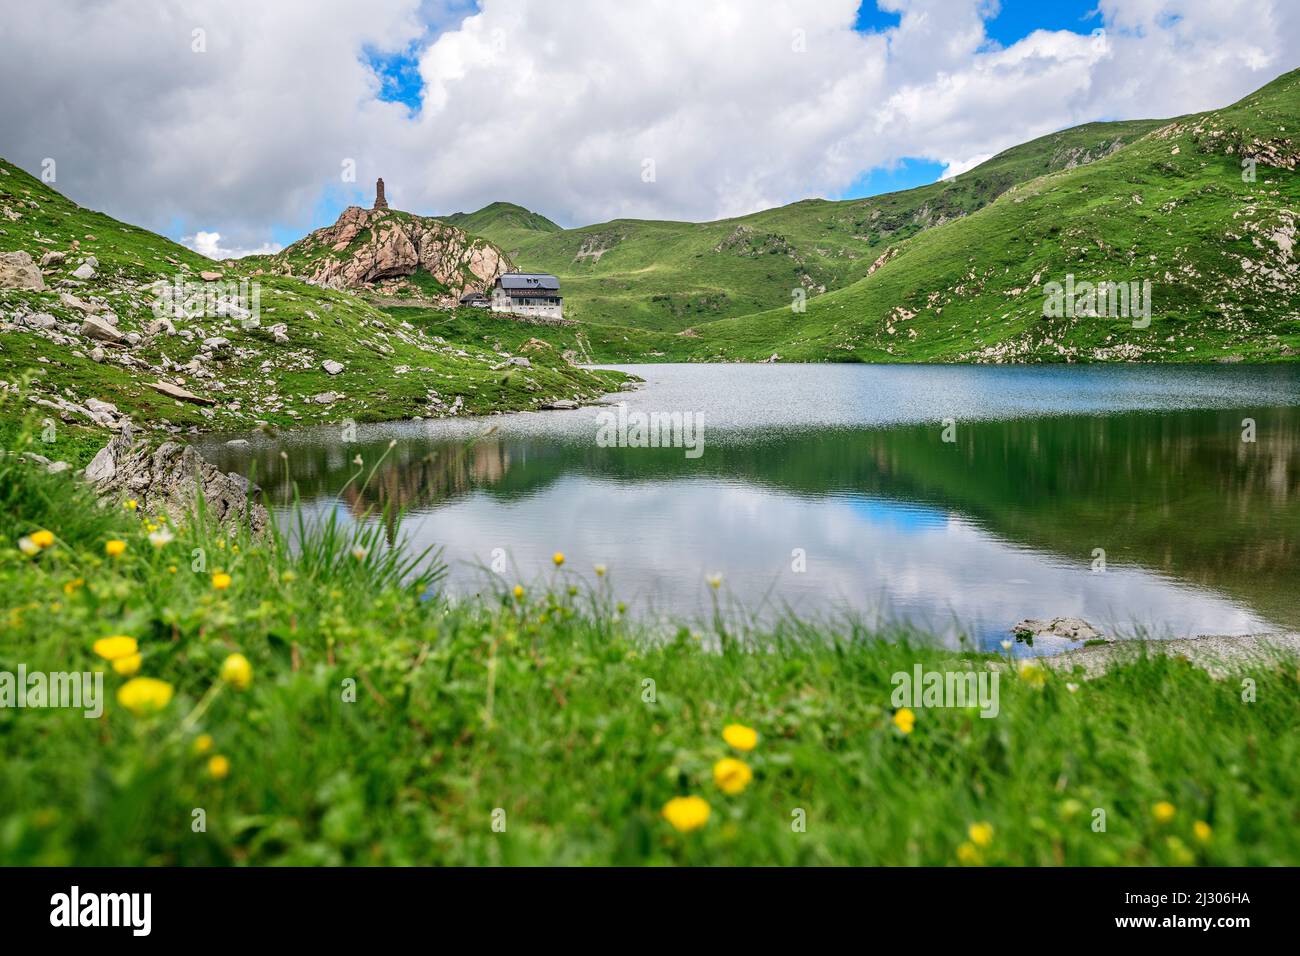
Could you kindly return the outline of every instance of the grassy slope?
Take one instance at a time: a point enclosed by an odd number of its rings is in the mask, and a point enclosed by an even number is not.
[[[0,586],[9,597],[0,628],[0,671],[102,668],[90,645],[109,633],[138,637],[144,657],[141,673],[172,683],[177,697],[156,717],[134,717],[115,700],[124,679],[108,671],[106,715],[95,721],[68,710],[0,709],[0,864],[768,863],[955,864],[974,822],[992,824],[992,842],[967,862],[1026,864],[1290,864],[1300,863],[1300,832],[1292,798],[1300,784],[1300,690],[1295,659],[1252,668],[1258,701],[1242,703],[1240,674],[1218,681],[1174,658],[1129,663],[1071,692],[1066,675],[1003,676],[998,718],[983,720],[967,709],[920,709],[910,735],[893,724],[891,675],[914,667],[960,670],[981,660],[910,643],[893,644],[842,626],[750,635],[749,642],[780,653],[750,653],[734,639],[722,654],[706,650],[689,629],[668,643],[652,643],[611,606],[619,589],[568,569],[531,585],[520,603],[506,595],[453,608],[396,583],[391,557],[372,536],[364,561],[351,556],[352,540],[317,531],[301,549],[228,538],[196,521],[160,550],[150,546],[136,514],[88,506],[73,482],[0,458]],[[666,800],[686,793],[704,796],[713,811],[703,830],[681,835],[659,817]],[[196,712],[232,651],[248,655],[255,675],[249,691],[221,690]],[[739,795],[724,795],[712,781],[712,765],[724,755],[744,758],[755,780]],[[720,729],[735,720],[758,729],[759,746],[745,755],[723,744]],[[41,528],[53,530],[58,542],[33,560],[20,554],[13,539]],[[214,753],[230,759],[229,776],[215,780],[206,767]],[[1174,805],[1174,819],[1161,824],[1152,813],[1160,800]],[[103,556],[110,536],[128,542],[120,559]],[[208,555],[206,572],[189,571],[194,548]],[[231,573],[229,590],[213,590],[210,572]],[[206,832],[192,830],[194,807],[206,811]],[[194,753],[199,734],[212,735],[211,752]],[[1093,830],[1095,807],[1106,811],[1106,832]],[[505,832],[492,829],[495,809],[505,811]],[[1195,836],[1195,820],[1213,827],[1207,840]],[[790,827],[799,809],[806,814],[806,832]],[[647,678],[656,684],[653,703],[642,698]],[[348,680],[356,683],[356,702],[343,701]]]
[[[805,315],[781,309],[701,327],[694,356],[756,359],[777,351],[786,360],[939,361],[1047,361],[1111,359],[1206,361],[1232,356],[1264,361],[1293,355],[1300,346],[1300,278],[1290,250],[1300,186],[1293,170],[1259,163],[1256,183],[1242,182],[1240,143],[1266,139],[1282,161],[1294,164],[1298,154],[1290,133],[1300,124],[1300,72],[1292,72],[1228,109],[1183,118],[1094,164],[1045,176],[1012,190],[978,213],[914,237],[878,272],[850,286],[809,301]],[[1151,280],[1153,321],[1148,329],[1134,329],[1127,321],[1082,317],[1044,320],[1042,283],[1064,280],[1068,272],[1083,280]]]
[[[80,322],[81,313],[59,302],[59,291],[100,299],[119,316],[119,329],[144,333],[154,317],[148,283],[180,275],[192,282],[205,270],[221,271],[228,281],[248,277],[261,285],[261,328],[245,329],[237,322],[212,316],[174,322],[195,332],[194,341],[160,333],[132,349],[105,347],[110,359],[98,364],[88,356],[94,343],[74,334],[62,345],[22,328],[5,335],[0,347],[0,379],[13,383],[30,373],[38,373],[37,390],[79,401],[92,397],[114,403],[143,426],[241,430],[260,420],[282,425],[339,420],[378,420],[439,413],[427,399],[431,388],[449,405],[460,394],[468,412],[529,408],[555,397],[598,396],[616,377],[571,368],[552,352],[533,355],[533,370],[493,371],[503,357],[478,345],[439,341],[404,327],[382,311],[351,294],[324,290],[291,278],[251,274],[258,263],[239,260],[218,264],[160,236],[80,207],[18,168],[0,159],[0,205],[17,211],[21,218],[0,224],[0,251],[23,250],[38,260],[46,250],[69,250],[74,239],[81,244],[64,265],[47,274],[45,292],[0,290],[0,312],[6,319],[23,312],[47,312],[61,321]],[[202,338],[217,336],[231,340],[225,355],[211,365],[212,379],[181,371],[160,376],[222,401],[210,414],[196,405],[178,403],[148,388],[165,358],[182,366],[199,350]],[[65,289],[59,285],[89,253],[99,260],[97,275],[84,285]],[[59,435],[70,457],[83,458],[83,433],[74,425]],[[311,403],[309,397],[327,390],[341,394],[339,402],[328,406]],[[276,344],[266,329],[277,322],[287,325],[288,344]],[[332,377],[319,367],[326,358],[343,362],[346,371]],[[16,420],[8,415],[0,429],[12,434]],[[57,444],[43,453],[58,458],[65,450]]]
[[[528,269],[551,271],[561,278],[569,316],[588,322],[674,332],[704,322],[789,304],[793,289],[804,288],[810,295],[860,279],[887,247],[925,229],[978,210],[1012,186],[1056,170],[1096,159],[1158,126],[1153,120],[1083,125],[1012,148],[952,181],[860,200],[832,201],[812,199],[738,218],[705,223],[620,220],[565,231],[543,217],[510,203],[495,203],[476,212],[445,217],[449,221],[493,241]],[[590,252],[605,249],[597,260]]]

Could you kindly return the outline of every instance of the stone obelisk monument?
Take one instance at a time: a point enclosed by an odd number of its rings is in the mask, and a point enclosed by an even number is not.
[[[384,182],[382,178],[378,178],[376,185],[376,195],[373,208],[377,210],[380,209],[387,209],[388,205],[385,196]]]

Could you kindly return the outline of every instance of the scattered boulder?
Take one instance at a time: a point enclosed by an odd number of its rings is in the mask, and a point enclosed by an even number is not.
[[[82,300],[78,297],[68,292],[61,292],[59,296],[60,303],[66,307],[80,311],[84,313],[93,313],[99,311],[98,308]]]
[[[42,274],[30,255],[24,251],[0,252],[0,288],[40,291],[45,290],[45,283]]]
[[[31,328],[40,329],[52,329],[56,326],[57,322],[54,316],[47,313],[36,313],[24,315],[18,320],[20,324]]]
[[[527,357],[517,356],[507,360],[505,364],[508,366],[512,366],[526,368],[531,368],[531,362]]]
[[[86,316],[79,331],[83,336],[112,344],[121,344],[126,337],[112,325],[106,321],[92,316]]]
[[[61,251],[50,250],[43,255],[40,261],[40,265],[42,268],[62,266],[66,258],[66,253]]]
[[[311,400],[317,404],[327,405],[332,404],[338,401],[340,397],[336,392],[328,391],[315,395]]]
[[[88,256],[82,263],[72,274],[73,278],[85,281],[95,277],[98,260],[93,256]]]
[[[344,370],[344,365],[337,361],[331,359],[322,362],[321,367],[324,371],[331,375],[336,375],[340,373]]]
[[[199,275],[202,280],[209,282],[221,279],[223,274],[219,272],[211,271],[202,271]]]
[[[213,399],[196,395],[181,387],[164,381],[161,380],[149,383],[149,387],[171,398],[203,406],[214,406],[218,403]]]

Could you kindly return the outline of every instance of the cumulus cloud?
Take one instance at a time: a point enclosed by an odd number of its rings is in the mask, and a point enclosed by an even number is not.
[[[281,250],[281,245],[272,241],[255,248],[226,247],[221,244],[221,235],[216,232],[199,231],[195,235],[183,237],[182,243],[202,255],[215,260],[241,258],[248,255],[273,254]]]
[[[369,203],[374,178],[384,176],[393,206],[428,213],[468,210],[497,199],[518,202],[570,226],[622,216],[701,219],[740,214],[810,196],[838,195],[864,171],[912,156],[943,163],[948,176],[1016,143],[1080,122],[1178,114],[1228,103],[1298,64],[1300,7],[1290,0],[1099,0],[1099,32],[1038,31],[1003,49],[986,35],[987,0],[879,0],[901,18],[898,27],[867,35],[853,30],[859,0],[647,0],[619,4],[590,0],[376,0],[363,4],[317,0],[200,2],[196,0],[48,0],[11,6],[0,34],[0,154],[32,170],[47,156],[58,159],[58,187],[80,202],[175,236],[215,235],[211,249],[261,249],[278,234],[297,235],[346,202]],[[413,56],[424,94],[419,109],[381,100],[384,83],[371,62],[386,55]]]

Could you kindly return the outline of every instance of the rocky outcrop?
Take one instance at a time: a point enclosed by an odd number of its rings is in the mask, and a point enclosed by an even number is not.
[[[147,443],[133,439],[128,428],[98,452],[83,473],[101,496],[129,495],[152,514],[162,510],[177,521],[184,520],[195,509],[201,493],[206,512],[220,523],[246,525],[256,534],[270,527],[267,508],[255,499],[261,490],[236,473],[224,473],[201,457],[192,446],[169,440],[151,450]]]
[[[505,254],[493,244],[439,220],[383,208],[371,209],[348,207],[334,225],[315,231],[272,258],[272,271],[307,279],[315,284],[335,288],[367,288],[384,281],[414,275],[419,269],[447,288],[449,296],[458,297],[468,292],[486,290],[498,276],[513,268]]]
[[[21,251],[0,253],[0,288],[40,291],[46,289],[41,271],[29,254]]]

